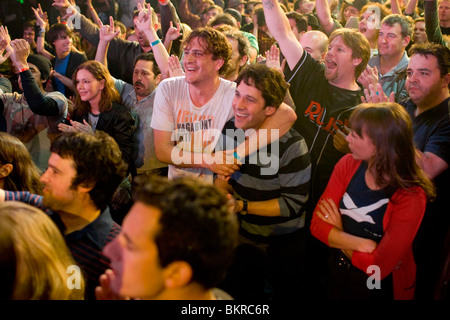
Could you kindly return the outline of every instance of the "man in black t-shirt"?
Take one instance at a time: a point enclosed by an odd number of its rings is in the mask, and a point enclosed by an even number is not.
[[[310,152],[313,168],[311,196],[311,211],[325,188],[334,166],[347,150],[347,146],[340,129],[348,125],[348,119],[353,108],[361,102],[360,98],[364,93],[355,81],[366,66],[370,56],[370,46],[366,38],[356,31],[349,29],[338,29],[330,36],[328,51],[324,61],[325,69],[307,53],[299,42],[292,31],[288,20],[277,1],[271,0],[264,3],[264,11],[269,29],[278,43],[287,63],[288,69],[285,73],[286,79],[290,84],[290,91],[296,107],[297,120],[293,127],[305,138]]]
[[[289,22],[277,0],[268,0],[263,2],[264,12],[269,30],[276,40],[287,63],[286,79],[290,84],[290,92],[296,106],[297,120],[293,126],[305,139],[309,150],[312,166],[310,204],[307,213],[307,224],[309,224],[314,207],[324,190],[335,165],[345,152],[349,152],[345,137],[341,130],[348,122],[352,109],[361,102],[360,98],[364,93],[355,81],[365,68],[370,57],[370,45],[368,41],[362,34],[350,29],[342,28],[335,31],[330,35],[328,51],[324,59],[324,68],[306,52],[291,30]],[[318,298],[325,298],[322,286],[326,279],[326,265],[325,260],[328,249],[312,237],[308,237],[307,250],[307,271],[310,275],[308,285],[311,296],[317,295]]]

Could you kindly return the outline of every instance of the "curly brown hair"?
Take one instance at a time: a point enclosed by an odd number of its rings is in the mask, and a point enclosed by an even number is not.
[[[199,42],[204,44],[205,53],[212,54],[212,60],[224,59],[224,65],[219,69],[219,73],[221,74],[225,73],[228,66],[228,62],[231,57],[232,49],[231,44],[227,40],[224,34],[210,27],[195,28],[184,41],[182,47],[186,48],[192,40],[197,38],[203,41]]]

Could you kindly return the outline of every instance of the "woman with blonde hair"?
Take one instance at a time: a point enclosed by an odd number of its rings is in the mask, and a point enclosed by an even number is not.
[[[84,280],[81,273],[73,277],[69,267],[75,266],[75,262],[60,231],[48,215],[37,208],[21,202],[9,201],[0,204],[0,300],[80,300],[84,298]]]
[[[92,134],[97,130],[101,130],[112,136],[119,146],[122,153],[122,157],[129,167],[128,172],[135,174],[134,157],[138,155],[133,137],[137,124],[130,111],[125,106],[121,104],[121,97],[107,68],[102,64],[96,61],[87,61],[78,67],[73,76],[73,80],[76,90],[76,99],[74,108],[70,123],[71,125],[60,123],[58,127],[61,131],[83,131]]]
[[[330,295],[331,299],[414,299],[416,268],[412,248],[412,244],[422,220],[427,201],[435,196],[434,186],[417,164],[410,117],[403,107],[394,102],[363,104],[357,106],[350,118],[351,131],[347,137],[351,154],[346,155],[337,163],[327,186],[315,209],[311,224],[311,231],[314,236],[332,248],[328,264]]]
[[[5,132],[0,132],[0,189],[12,191],[28,191],[35,194],[41,194],[42,188],[42,183],[39,181],[41,173],[33,161],[29,152],[21,141],[17,138]]]

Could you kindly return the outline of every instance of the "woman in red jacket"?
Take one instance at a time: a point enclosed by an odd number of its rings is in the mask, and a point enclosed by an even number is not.
[[[350,118],[351,133],[346,137],[352,154],[344,156],[335,167],[326,189],[316,207],[311,224],[311,231],[314,236],[332,248],[328,263],[330,299],[413,299],[416,268],[412,251],[412,244],[424,214],[427,198],[434,197],[434,187],[416,163],[411,120],[405,110],[397,103],[379,103],[377,104],[362,104],[357,107]]]

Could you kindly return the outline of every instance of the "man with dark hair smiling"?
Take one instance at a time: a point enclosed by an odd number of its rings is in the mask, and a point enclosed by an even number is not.
[[[235,212],[239,214],[240,228],[240,246],[234,267],[224,288],[236,298],[269,298],[279,302],[288,299],[300,299],[306,295],[305,281],[305,210],[308,199],[311,168],[308,151],[305,141],[294,129],[291,129],[278,140],[250,155],[244,159],[239,171],[233,174],[228,181],[217,178],[215,184],[229,194]],[[224,132],[226,139],[231,139],[223,143],[226,147],[233,144],[234,137],[239,136],[236,130],[246,131],[258,129],[265,119],[272,116],[285,97],[288,87],[281,72],[262,64],[254,64],[243,69],[236,81],[237,85],[235,97],[233,101],[234,119],[226,124]],[[264,276],[258,275],[257,270],[264,270]],[[261,256],[262,260],[256,260],[254,256]],[[268,165],[264,159],[271,159]]]

